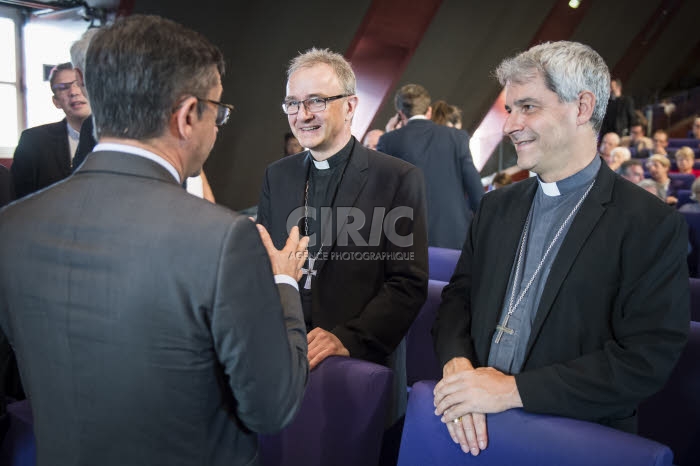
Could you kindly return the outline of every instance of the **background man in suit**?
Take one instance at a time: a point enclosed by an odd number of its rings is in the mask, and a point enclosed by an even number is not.
[[[505,87],[507,119],[503,130],[515,144],[520,168],[535,172],[538,176],[486,194],[472,224],[454,275],[444,290],[434,329],[435,344],[445,375],[435,388],[436,414],[441,415],[455,441],[474,454],[485,448],[488,440],[484,415],[520,406],[529,411],[585,419],[629,431],[636,430],[636,406],[663,386],[687,339],[689,316],[688,276],[686,263],[687,227],[679,214],[647,193],[614,174],[596,153],[596,143],[607,101],[609,74],[604,60],[588,46],[571,42],[544,43],[501,63],[496,74]]]
[[[290,65],[283,109],[287,115],[290,126],[302,146],[310,150],[280,160],[270,165],[266,171],[259,203],[258,220],[269,232],[277,248],[286,243],[290,227],[301,223],[303,234],[310,236],[309,257],[301,290],[308,335],[310,369],[330,355],[350,356],[389,366],[395,370],[395,402],[391,422],[405,411],[406,394],[405,347],[401,342],[427,296],[427,249],[423,181],[420,171],[410,164],[363,147],[351,134],[351,123],[359,101],[355,93],[355,76],[349,64],[341,55],[327,50],[312,49],[295,58]]]
[[[610,80],[610,89],[609,100],[600,133],[605,134],[613,132],[621,136],[626,136],[630,134],[630,128],[637,123],[633,99],[631,97],[622,95],[622,81],[618,78]]]
[[[59,122],[39,126],[23,131],[14,154],[14,159],[11,167],[17,199],[23,197],[63,179],[71,174],[72,160],[77,148],[82,123],[91,113],[90,106],[83,92],[81,81],[70,63],[65,63],[53,68],[49,80],[53,95],[53,104],[64,111],[66,118]]]
[[[400,117],[404,124],[401,128],[384,134],[378,142],[377,150],[397,157],[419,167],[424,172],[427,194],[428,230],[428,241],[430,246],[458,249],[462,247],[472,215],[477,209],[484,192],[478,172],[473,163],[469,147],[469,138],[467,132],[450,127],[437,124],[430,120],[431,113],[430,96],[425,88],[416,84],[408,84],[399,89],[395,97],[395,106]]]
[[[283,251],[276,251],[263,233],[264,248],[257,229],[249,219],[186,193],[179,181],[200,171],[232,106],[221,103],[223,54],[202,36],[169,20],[151,16],[130,16],[101,31],[94,37],[87,56],[86,82],[92,100],[99,145],[70,179],[3,210],[0,220],[0,324],[16,350],[22,378],[33,410],[39,464],[156,465],[256,465],[256,432],[274,432],[290,422],[302,398],[308,371],[305,330],[297,285],[307,240],[300,241],[295,228]]]

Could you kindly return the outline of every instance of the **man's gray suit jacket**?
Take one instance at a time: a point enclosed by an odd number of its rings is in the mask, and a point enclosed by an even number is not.
[[[301,400],[307,376],[306,335],[298,292],[290,285],[275,286],[268,257],[252,221],[186,193],[163,167],[142,157],[116,152],[94,152],[73,176],[0,212],[0,323],[15,348],[23,381],[32,404],[39,465],[257,465],[256,432],[274,432],[290,422]]]

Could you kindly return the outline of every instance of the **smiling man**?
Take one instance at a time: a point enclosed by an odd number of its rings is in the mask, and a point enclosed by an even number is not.
[[[444,376],[435,389],[436,412],[465,452],[477,454],[489,444],[484,415],[522,406],[525,410],[588,420],[632,432],[636,429],[636,406],[663,386],[687,339],[689,308],[686,259],[687,233],[684,220],[671,208],[613,173],[596,153],[596,143],[608,98],[609,71],[602,58],[588,46],[571,42],[544,43],[501,63],[496,73],[505,90],[507,117],[503,130],[516,147],[519,168],[535,172],[538,176],[486,194],[469,232],[454,275],[444,291],[433,333]]]
[[[52,71],[49,80],[53,94],[52,98],[54,105],[65,113],[66,117],[61,121],[32,128],[23,131],[14,154],[14,159],[11,169],[17,198],[25,196],[52,184],[70,175],[72,168],[72,162],[78,144],[82,122],[92,113],[89,104],[85,96],[76,72],[70,63],[65,63],[55,67]]]
[[[396,420],[405,411],[406,391],[405,354],[403,338],[425,300],[427,291],[427,245],[423,175],[415,166],[364,147],[351,135],[351,124],[359,101],[355,93],[355,77],[350,65],[341,55],[327,50],[312,49],[293,59],[288,70],[287,92],[282,106],[292,131],[306,151],[280,160],[268,167],[264,178],[257,219],[267,229],[276,245],[284,245],[291,227],[299,225],[303,234],[310,236],[309,256],[300,285],[308,335],[310,369],[314,368],[329,355],[350,356],[389,366],[395,370],[394,406],[389,422]]]

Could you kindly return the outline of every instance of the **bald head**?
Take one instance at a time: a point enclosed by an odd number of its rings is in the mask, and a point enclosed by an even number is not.
[[[612,151],[614,149],[620,145],[620,138],[615,132],[607,133],[603,136],[599,150],[604,159],[609,162],[609,158]]]
[[[379,139],[385,132],[379,129],[374,129],[368,132],[367,132],[363,140],[363,145],[369,149],[376,150],[377,144]]]

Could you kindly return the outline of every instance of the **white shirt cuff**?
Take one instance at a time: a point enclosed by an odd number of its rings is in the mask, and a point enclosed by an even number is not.
[[[276,284],[287,284],[293,286],[297,291],[299,290],[298,285],[298,283],[291,276],[283,274],[276,274],[278,275],[274,275],[274,280]]]

